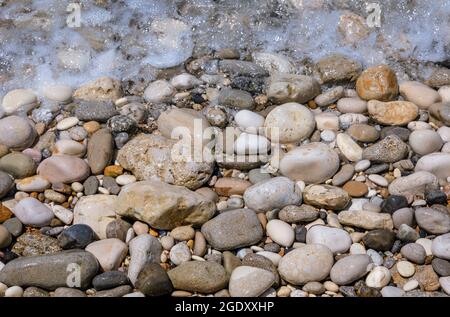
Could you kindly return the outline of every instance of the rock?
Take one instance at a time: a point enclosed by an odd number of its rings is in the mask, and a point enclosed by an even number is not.
[[[105,101],[114,101],[118,99],[122,96],[120,87],[121,87],[120,81],[107,77],[101,77],[78,88],[73,94],[73,99],[78,99],[90,101],[104,100]]]
[[[227,277],[224,267],[217,263],[206,261],[190,261],[184,263],[169,271],[168,274],[174,288],[176,289],[207,294],[213,293],[226,287],[227,283]]]
[[[391,216],[388,214],[380,214],[372,212],[366,211],[351,211],[347,210],[339,213],[338,217],[339,221],[342,225],[353,226],[364,229],[369,230],[380,229],[384,229],[393,230],[393,224]]]
[[[399,178],[394,180],[388,187],[390,194],[395,195],[401,195],[406,197],[411,196],[423,196],[425,192],[425,187],[430,186],[434,187],[438,186],[438,179],[432,174],[428,172],[423,171],[417,172],[404,177]]]
[[[351,180],[355,172],[355,168],[350,164],[346,164],[344,165],[343,165],[339,172],[335,175],[334,176],[332,180],[332,184],[335,186],[340,186],[344,184],[348,181]]]
[[[319,216],[318,210],[311,206],[307,205],[295,206],[296,205],[291,205],[283,208],[279,213],[279,219],[288,223],[310,222],[316,220]]]
[[[89,166],[81,159],[76,157],[64,155],[60,155],[58,156],[53,156],[46,159],[39,164],[37,171],[38,174],[52,183],[71,183],[85,180],[89,176],[90,172]]]
[[[174,77],[170,80],[170,84],[177,89],[184,90],[191,89],[196,86],[202,84],[202,81],[198,79],[194,76],[190,74],[186,73],[181,74]]]
[[[327,112],[323,112],[315,115],[316,127],[319,131],[329,130],[334,131],[338,131],[339,129],[339,118],[335,113]]]
[[[6,289],[6,291],[4,293],[4,297],[10,298],[13,297],[22,297],[23,295],[23,290],[21,287],[17,286],[13,286]]]
[[[432,87],[437,88],[444,86],[450,85],[450,71],[448,68],[442,67],[443,68],[439,68],[435,69],[426,82],[426,84]]]
[[[0,120],[0,143],[12,150],[16,150],[18,151],[23,150],[31,146],[34,142],[36,138],[37,134],[35,129],[26,118],[24,118],[17,116],[8,116]]]
[[[386,229],[377,229],[367,233],[363,238],[363,241],[366,247],[372,249],[379,251],[388,251],[392,248],[395,241],[396,236],[394,232]]]
[[[439,134],[433,130],[416,130],[411,133],[409,137],[409,143],[411,147],[414,152],[420,155],[426,155],[434,152],[438,152],[442,147],[444,143]]]
[[[282,208],[289,205],[295,205],[300,204],[302,200],[302,196],[300,188],[292,181],[285,177],[277,177],[269,180],[260,182],[248,188],[247,189],[244,194],[244,200],[248,208],[255,210],[257,212],[263,212]]]
[[[82,158],[84,156],[86,149],[84,145],[80,143],[73,140],[60,140],[55,143],[54,148],[54,154],[70,155]]]
[[[271,74],[278,73],[295,73],[295,68],[288,58],[285,55],[264,52],[252,53],[253,62],[265,69],[265,70]]]
[[[335,254],[343,254],[347,252],[350,248],[352,241],[349,234],[345,231],[341,229],[335,228],[326,227],[326,226],[317,225],[310,228],[307,233],[306,238],[306,244],[320,244],[325,246],[329,249]]]
[[[351,199],[347,192],[339,187],[335,187],[330,185],[310,185],[305,188],[303,196],[305,203],[316,207],[334,210],[341,210],[345,208],[349,203]]]
[[[403,242],[413,242],[420,238],[419,233],[416,232],[416,230],[409,226],[405,224],[402,224],[398,229],[397,238],[401,240]]]
[[[238,178],[225,177],[223,178],[219,178],[216,183],[215,182],[214,188],[218,195],[222,196],[226,196],[228,197],[232,195],[243,195],[246,189],[252,185],[252,183],[248,181],[242,180]]]
[[[23,199],[14,207],[13,211],[16,216],[23,224],[35,227],[41,227],[49,225],[54,216],[53,212],[47,206],[43,204],[38,200],[34,198],[29,197],[24,199]]]
[[[23,297],[50,297],[49,293],[46,291],[42,289],[35,287],[28,287],[24,290]]]
[[[230,295],[233,297],[258,297],[263,293],[269,288],[270,288],[275,281],[275,276],[270,272],[266,270],[260,268],[248,266],[238,266],[232,273],[230,278],[229,287]]]
[[[278,268],[281,277],[288,282],[297,285],[303,285],[309,282],[320,281],[324,280],[329,274],[334,262],[333,255],[331,251],[326,247],[322,245],[307,245],[302,248],[296,249],[286,254],[280,261]]]
[[[450,215],[448,214],[432,208],[419,208],[415,210],[415,218],[420,228],[432,234],[444,234],[450,232]]]
[[[314,130],[315,126],[314,114],[306,107],[297,103],[287,103],[280,106],[276,107],[267,115],[264,126],[267,130],[267,137],[273,141],[271,142],[288,143],[292,143],[304,140],[310,136]]]
[[[403,159],[407,156],[408,152],[408,146],[396,136],[392,135],[388,136],[381,141],[363,150],[363,158],[374,162],[391,163],[397,162]]]
[[[369,68],[362,72],[356,83],[356,89],[358,94],[361,99],[369,101],[370,100],[391,101],[397,97],[399,92],[399,88],[396,76],[392,69],[385,65],[378,66]]]
[[[84,224],[90,227],[100,239],[107,239],[107,228],[110,223],[114,221],[116,217],[117,197],[110,195],[92,195],[90,196],[85,196],[80,198],[74,209],[74,219],[73,224]]]
[[[339,285],[349,285],[363,277],[368,273],[368,268],[370,263],[372,262],[370,256],[363,254],[353,255],[347,256],[337,261],[333,266],[330,273],[331,280],[335,283]]]
[[[337,109],[342,113],[359,113],[363,114],[367,112],[367,102],[358,98],[341,98],[337,103]]]
[[[128,248],[125,243],[124,243],[118,239],[106,239],[93,242],[86,247],[86,251],[92,253],[97,259],[101,267],[104,271],[109,271],[116,270],[120,265],[124,259],[128,251]]]
[[[247,110],[241,110],[235,114],[234,119],[236,123],[241,129],[250,133],[252,132],[256,132],[258,127],[259,128],[264,125],[265,119],[264,117],[254,112]]]
[[[242,133],[236,140],[234,144],[234,150],[236,154],[241,155],[255,155],[260,154],[264,155],[268,153],[271,145],[269,141],[266,137],[252,134]]]
[[[250,109],[250,110],[254,108],[254,102],[251,94],[246,91],[236,89],[224,88],[219,93],[218,100],[219,104],[228,107],[236,108],[241,109]]]
[[[134,175],[119,175],[115,180],[118,185],[123,186],[136,182],[137,179],[136,178]]]
[[[21,191],[28,192],[42,192],[49,188],[51,185],[46,179],[38,175],[28,177],[20,180],[16,182],[16,188]]]
[[[56,253],[62,250],[61,249],[58,244],[58,242],[55,238],[42,234],[38,231],[33,231],[22,234],[18,237],[16,242],[11,250],[16,254],[22,256],[34,256],[48,254]]]
[[[53,297],[87,297],[85,293],[82,291],[76,289],[64,287],[59,287],[61,288],[56,289],[54,293]]]
[[[27,113],[36,107],[38,101],[37,97],[31,89],[15,89],[8,92],[3,98],[1,108],[7,116],[19,112],[23,112]]]
[[[11,244],[12,240],[12,238],[11,234],[5,226],[1,225],[0,226],[0,249],[6,248],[7,247]]]
[[[138,180],[148,180],[159,179],[167,183],[188,187],[190,189],[197,189],[207,182],[213,171],[213,166],[212,162],[195,162],[187,158],[178,157],[174,158],[172,152],[177,142],[161,136],[141,134],[127,143],[118,153],[118,160],[121,166],[128,170],[132,171]]]
[[[372,100],[368,102],[368,110],[371,117],[379,123],[384,125],[393,126],[403,126],[416,119],[419,113],[418,108],[416,105],[410,102],[403,101],[383,102]]]
[[[447,260],[450,260],[450,234],[445,234],[435,238],[433,241],[431,249],[433,255],[439,258]]]
[[[344,129],[348,129],[351,125],[356,124],[367,124],[369,120],[369,118],[362,114],[352,113],[346,113],[348,114],[343,114],[339,116],[339,124],[340,128]]]
[[[23,286],[27,285],[39,287],[49,290],[53,290],[59,287],[64,287],[68,284],[79,282],[78,287],[85,290],[90,284],[92,279],[98,271],[98,263],[94,256],[87,251],[73,250],[48,255],[24,257],[19,258],[9,262],[6,265],[0,272],[0,281],[8,285],[14,285]],[[81,268],[79,280],[73,280],[74,276],[72,274],[77,267]],[[27,274],[22,274],[26,268]]]
[[[427,255],[425,249],[420,244],[416,243],[409,243],[402,247],[400,252],[404,257],[410,261],[421,265],[425,263],[425,259]]]
[[[13,179],[6,173],[2,171],[0,171],[0,198],[2,198],[8,194],[8,192],[12,189],[14,182],[13,184]]]
[[[428,292],[432,291],[436,291],[440,288],[439,279],[438,275],[434,272],[432,266],[430,265],[425,265],[423,266],[417,266],[416,269],[416,273],[413,277],[414,279],[418,281],[421,288]]]
[[[275,242],[280,245],[286,247],[290,247],[293,243],[295,239],[295,235],[294,231],[290,225],[283,221],[276,219],[269,221],[266,226],[267,235]]]
[[[403,196],[391,195],[390,196],[386,198],[383,202],[381,206],[381,211],[385,213],[393,214],[395,211],[408,207],[408,203],[407,199]]]
[[[337,87],[330,89],[323,93],[317,96],[314,100],[317,106],[322,107],[326,107],[336,102],[341,98],[344,96],[344,87],[340,86],[337,86]]]
[[[204,139],[203,131],[210,127],[210,126],[206,118],[200,113],[192,109],[188,109],[170,108],[162,113],[158,118],[157,122],[159,130],[164,137],[178,140],[180,136],[185,137],[184,132],[189,132],[190,137],[196,140],[211,141]],[[185,128],[181,132],[180,128]]]
[[[193,254],[197,256],[204,256],[206,252],[206,240],[201,232],[197,231],[195,234]]]
[[[331,178],[332,178],[339,168],[340,162],[338,155],[326,145],[322,143],[312,143],[293,149],[284,155],[279,164],[281,173],[285,176],[293,180],[297,181],[301,180],[308,184],[313,184],[322,183]]]
[[[274,103],[279,104],[289,103],[290,102],[305,103],[313,99],[321,93],[321,88],[319,83],[314,78],[302,75],[280,74],[276,74],[271,77],[267,89],[267,95]]]
[[[84,249],[88,244],[92,243],[95,239],[95,234],[93,230],[88,225],[82,224],[76,224],[71,226],[63,231],[58,237],[58,242],[62,249]]]
[[[98,100],[94,101],[80,101],[78,106],[75,109],[73,113],[75,117],[82,121],[89,121],[106,122],[112,117],[118,114],[113,103],[109,101],[103,101]]]
[[[450,106],[448,102],[446,103],[437,103],[433,105],[428,109],[430,114],[431,114],[431,117],[443,123],[444,125],[449,126],[450,124]]]
[[[428,109],[431,105],[441,101],[439,93],[433,89],[419,82],[410,81],[406,81],[401,83],[399,87],[400,93],[406,100],[411,102],[415,104],[422,109]]]
[[[3,224],[3,226],[7,228],[10,233],[15,237],[19,236],[22,233],[23,229],[23,225],[17,217],[15,217],[5,221]]]
[[[110,164],[112,158],[114,146],[113,145],[113,138],[110,132],[106,129],[101,129],[94,133],[89,140],[87,151],[87,157],[89,165],[93,174],[98,174],[102,173],[106,166]]]
[[[97,292],[94,296],[95,297],[124,297],[132,291],[132,288],[128,285],[122,285],[124,286],[120,286],[113,289],[101,291]]]
[[[182,227],[178,227],[172,230],[170,234],[175,240],[182,241],[187,241],[193,239],[194,239],[195,234],[195,230],[191,227],[193,226],[180,226]]]
[[[345,56],[338,54],[334,54],[323,58],[317,62],[317,67],[320,74],[321,79],[323,83],[337,83],[355,81],[360,74],[362,69],[362,65],[357,61]]]
[[[427,155],[420,158],[416,165],[415,170],[417,172],[421,171],[425,171],[429,172],[433,174],[438,178],[440,183],[445,183],[447,178],[450,177],[450,153],[433,153]]]
[[[143,268],[137,277],[136,286],[141,292],[147,296],[160,296],[168,294],[172,292],[173,288],[172,283],[168,275],[161,266],[157,263],[147,263]]]
[[[448,277],[441,277],[439,280],[439,285],[440,283],[441,287],[446,294],[450,295],[450,278]]]
[[[396,266],[397,268],[398,273],[403,277],[407,278],[413,276],[415,272],[415,266],[411,263],[407,261],[399,261]]]
[[[371,271],[367,277],[365,283],[366,281],[367,286],[375,288],[380,289],[388,285],[391,279],[391,274],[389,270],[385,267],[381,266],[377,266]]]
[[[186,242],[181,242],[176,244],[171,248],[170,253],[171,254],[169,254],[171,262],[175,265],[179,265],[183,263],[191,260],[191,253],[189,248],[186,244]]]
[[[148,234],[142,234],[137,237],[132,239],[129,244],[129,251],[131,258],[129,263],[128,272],[128,277],[134,286],[139,274],[143,268],[146,263],[158,263],[159,265],[162,249],[161,243],[154,237]]]
[[[343,133],[341,133],[337,135],[336,142],[339,149],[348,161],[355,162],[362,160],[363,149],[347,134]]]
[[[340,17],[338,27],[337,29],[344,39],[344,43],[349,44],[354,44],[358,42],[363,40],[369,36],[370,30],[364,18],[354,13],[349,11],[345,11]]]
[[[219,68],[221,72],[230,74],[232,78],[233,77],[241,76],[250,77],[267,77],[268,73],[265,69],[258,65],[254,63],[245,61],[226,59],[219,61]]]
[[[49,86],[44,87],[43,91],[44,97],[50,100],[58,102],[64,104],[68,103],[72,98],[73,89],[69,86],[63,85],[51,85]]]
[[[402,297],[405,293],[405,291],[400,288],[392,286],[386,286],[382,288],[381,293],[383,297]]]
[[[18,152],[14,152],[3,156],[0,160],[0,170],[4,171],[12,176],[16,179],[20,179],[34,175],[36,170],[36,165],[33,159],[27,155]]]
[[[436,258],[435,257],[432,261],[432,265],[433,269],[437,274],[441,276],[446,277],[450,276],[450,262],[442,259]]]
[[[118,196],[117,213],[123,216],[132,217],[145,222],[155,228],[169,230],[181,225],[193,224],[194,225],[201,225],[210,219],[213,215],[215,211],[215,204],[202,196],[183,187],[171,185],[157,181],[143,181],[124,186]]]
[[[201,231],[208,242],[215,250],[233,250],[242,247],[252,245],[260,241],[263,235],[263,231],[260,223],[254,211],[249,209],[239,209],[237,210],[227,211],[215,217],[203,225]]]
[[[366,184],[359,182],[353,181],[349,181],[351,182],[347,182],[343,187],[343,190],[347,192],[351,197],[361,197],[365,196],[368,192],[368,188]]]

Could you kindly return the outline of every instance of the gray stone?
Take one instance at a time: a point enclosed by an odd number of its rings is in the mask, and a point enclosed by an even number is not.
[[[127,276],[124,272],[116,271],[109,271],[96,276],[92,281],[92,284],[97,291],[98,291],[115,288],[116,287],[129,284],[129,280]]]
[[[60,287],[55,290],[53,297],[87,297],[87,295],[83,292],[77,289],[65,287]]]
[[[29,156],[22,153],[17,152],[13,152],[4,156],[0,159],[0,170],[6,172],[12,176],[16,179],[20,179],[34,175],[36,171],[36,164],[34,160]]]
[[[415,212],[415,218],[420,228],[423,229],[432,234],[444,234],[450,232],[450,217],[449,213],[445,213],[435,209],[431,208],[418,208]]]
[[[250,109],[250,110],[254,108],[254,102],[251,94],[245,91],[234,89],[225,88],[219,92],[218,101],[220,105],[230,107],[241,109]]]
[[[147,263],[143,268],[139,274],[136,281],[136,288],[140,290],[144,294],[147,296],[160,296],[168,294],[172,292],[173,288],[172,283],[168,275],[160,265],[159,263]]]
[[[2,198],[12,189],[13,183],[13,179],[6,173],[2,171],[0,171],[0,198]]]
[[[433,241],[431,249],[433,255],[439,258],[447,260],[450,260],[450,234],[445,234],[435,238]]]
[[[92,195],[96,194],[99,186],[99,182],[96,176],[90,176],[85,180],[83,184],[84,190],[84,194],[87,195]]]
[[[368,272],[368,267],[372,260],[368,255],[359,254],[357,255],[350,255],[343,258],[336,262],[332,268],[330,274],[331,280],[335,283],[339,285],[349,285],[361,278],[365,276]]]
[[[79,105],[75,108],[74,115],[82,121],[92,121],[105,122],[112,117],[118,114],[113,103],[108,101],[79,101]]]
[[[395,135],[388,136],[381,141],[363,150],[363,159],[367,159],[371,161],[377,162],[388,163],[394,163],[403,159],[407,156],[408,152],[408,145]]]
[[[266,270],[260,268],[248,266],[240,266],[235,269],[231,275],[229,285],[229,292],[232,297],[257,297],[259,296],[272,286],[275,280],[275,276],[270,272]]]
[[[403,257],[412,262],[417,264],[422,265],[425,263],[426,255],[427,257],[426,251],[423,246],[417,243],[409,243],[402,247],[400,251]]]
[[[108,129],[102,129],[97,131],[93,134],[89,140],[87,150],[87,160],[93,174],[99,174],[103,173],[104,168],[111,162],[114,148],[113,144],[113,138]]]
[[[149,234],[142,234],[137,237],[132,239],[129,243],[129,252],[131,257],[128,269],[128,277],[134,286],[139,274],[142,269],[146,263],[159,263],[161,255],[162,250],[162,246],[160,242],[154,237]]]
[[[319,244],[324,245],[330,249],[334,254],[343,254],[347,252],[352,244],[352,240],[350,236],[346,231],[342,229],[334,228],[318,225],[317,225],[310,228],[307,233],[306,238],[306,244]]]
[[[288,223],[310,222],[316,220],[319,216],[319,211],[315,208],[308,205],[304,204],[300,206],[291,205],[284,207],[278,214],[279,219]]]
[[[100,291],[95,294],[94,297],[122,297],[132,292],[132,287],[128,285],[124,285],[108,290]]]

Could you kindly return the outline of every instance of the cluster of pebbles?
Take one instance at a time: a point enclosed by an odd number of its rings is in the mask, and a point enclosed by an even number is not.
[[[235,49],[224,49],[213,54],[190,60],[181,67],[161,71],[158,79],[148,84],[141,95],[123,95],[121,81],[104,76],[75,89],[63,85],[47,87],[40,96],[26,88],[9,91],[1,101],[0,116],[0,296],[11,297],[122,297],[157,296],[276,297],[353,297],[444,296],[450,293],[450,69],[438,68],[425,83],[417,81],[399,81],[395,71],[385,64],[363,70],[362,64],[343,55],[330,55],[317,62],[311,76],[299,75],[289,62],[277,54],[263,53],[252,59],[241,57]],[[194,122],[200,122],[201,129],[234,127],[240,133],[224,140],[227,145],[209,161],[175,160],[172,151],[178,140],[171,139],[173,130],[181,126],[193,135],[197,131]]]

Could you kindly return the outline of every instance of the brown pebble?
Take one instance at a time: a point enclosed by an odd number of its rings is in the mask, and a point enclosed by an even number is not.
[[[0,203],[0,223],[2,223],[11,218],[13,214],[12,213],[8,208]]]
[[[207,249],[206,246],[206,241],[203,235],[200,231],[196,231],[195,236],[194,250],[193,251],[194,255],[202,257],[205,255]]]
[[[187,243],[187,246],[190,247],[188,248],[192,250],[194,246],[194,240],[189,240]]]
[[[45,131],[46,127],[44,123],[40,122],[39,122],[35,124],[35,128],[38,135],[41,136]]]
[[[92,134],[100,129],[100,127],[101,127],[99,123],[95,121],[89,121],[83,125],[84,129],[90,134]]]
[[[252,183],[248,181],[237,178],[227,177],[223,177],[225,178],[219,178],[216,183],[215,182],[214,188],[218,195],[222,196],[226,196],[228,197],[232,195],[243,195],[246,189],[252,185]]]
[[[389,196],[389,192],[387,188],[383,188],[380,190],[380,194],[383,198],[387,198]]]
[[[267,223],[267,219],[265,215],[265,214],[262,213],[258,213],[257,216],[263,228],[264,231],[266,228]]]
[[[316,109],[317,107],[317,105],[314,100],[310,100],[308,103],[308,107],[312,109]]]
[[[156,231],[150,228],[149,233],[151,235],[155,237],[158,237],[159,235],[160,234]]]
[[[38,194],[40,194],[36,192],[32,192],[30,195],[30,197],[34,198],[38,198]]]
[[[122,175],[124,170],[122,166],[118,165],[113,165],[105,167],[104,171],[104,175],[110,177],[114,177],[114,178],[119,176]]]
[[[351,182],[347,182],[343,187],[343,188],[350,196],[355,197],[361,197],[365,196],[368,192],[368,188],[366,184],[360,182],[354,181],[349,181]]]

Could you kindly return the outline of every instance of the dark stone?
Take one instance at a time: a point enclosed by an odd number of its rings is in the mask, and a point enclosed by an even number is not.
[[[140,290],[144,294],[148,296],[159,296],[168,294],[172,292],[173,288],[172,283],[169,277],[164,269],[159,264],[155,263],[147,263],[141,271],[138,276],[136,282],[136,288]]]
[[[191,96],[192,101],[197,104],[203,104],[201,103],[205,102],[205,100],[202,96],[202,94],[198,93],[193,93]]]
[[[387,198],[384,201],[381,206],[381,211],[384,213],[388,213],[392,215],[394,212],[400,209],[408,207],[408,203],[407,198],[403,196],[392,195]]]
[[[386,257],[384,261],[383,266],[389,269],[391,269],[396,263],[397,262],[395,258],[391,257]]]
[[[127,222],[121,219],[116,219],[108,224],[106,230],[106,236],[108,239],[111,238],[116,238],[120,240],[125,241],[126,239],[127,232],[131,227],[131,225]]]
[[[439,190],[430,190],[425,193],[426,200],[429,206],[430,205],[438,204],[443,205],[447,205],[447,194]]]
[[[281,248],[278,244],[274,243],[269,243],[265,245],[264,246],[264,250],[267,251],[276,253],[280,252]]]
[[[96,276],[93,280],[92,283],[94,287],[97,291],[100,291],[113,288],[124,285],[129,285],[129,280],[127,276],[124,272],[116,271],[109,271]]]
[[[95,294],[94,297],[122,297],[132,292],[132,287],[128,285],[124,285],[108,290],[100,291]]]
[[[14,217],[16,218],[11,218],[7,220],[3,223],[3,226],[15,237],[17,237],[22,233],[23,229],[23,225],[18,218]]]
[[[254,94],[258,94],[263,92],[265,85],[265,78],[261,77],[235,76],[237,77],[232,78],[231,87],[237,89],[243,90]]]
[[[96,194],[99,186],[99,182],[96,176],[90,176],[85,180],[83,184],[84,188],[84,194],[87,195],[92,195]]]
[[[367,249],[368,248],[373,249],[377,251],[390,251],[392,248],[396,238],[396,234],[390,230],[384,229],[378,229],[369,232],[363,237],[363,241]]]
[[[387,164],[377,164],[379,165],[374,165],[368,168],[365,172],[365,174],[369,175],[370,174],[378,174],[383,173],[389,170],[389,165]]]
[[[355,285],[355,290],[358,297],[364,297],[362,298],[373,297],[382,297],[381,292],[378,290],[374,288],[369,287],[362,281],[358,281]]]
[[[450,261],[438,258],[434,258],[431,263],[434,271],[440,276],[445,277],[450,276]]]
[[[0,251],[0,261],[5,264],[6,264],[11,261],[19,257],[20,256],[11,251],[6,250],[4,251]]]
[[[396,240],[393,245],[391,249],[391,252],[394,254],[399,252],[403,244],[402,245],[402,241],[398,240]]]
[[[339,289],[340,293],[346,297],[357,297],[355,290],[355,288],[351,286],[341,286]]]
[[[217,254],[213,253],[214,254],[208,254],[204,256],[205,260],[209,262],[214,262],[220,264],[222,264],[222,258],[221,254]]]
[[[120,186],[116,183],[115,179],[111,177],[105,176],[103,179],[102,187],[103,187],[109,191],[111,193],[109,194],[117,195],[120,191],[121,190]]]
[[[409,129],[401,127],[384,127],[381,131],[381,138],[384,138],[390,135],[396,135],[403,141],[408,141],[410,133],[412,132]]]
[[[82,224],[76,224],[64,230],[58,237],[58,241],[61,248],[66,249],[84,249],[85,247],[96,239],[96,235],[92,229],[88,225]]]
[[[108,120],[107,125],[111,130],[114,133],[118,133],[122,132],[133,133],[135,132],[137,128],[137,124],[135,120],[132,118],[128,116],[124,115],[118,115],[113,117]]]
[[[320,211],[319,214],[319,218],[323,220],[325,220],[327,218],[328,214],[324,211]]]
[[[74,112],[75,116],[82,121],[91,121],[106,122],[112,117],[119,114],[116,110],[114,103],[110,101],[84,101],[78,100],[77,103],[80,104],[76,108]]]
[[[305,226],[297,226],[295,229],[295,239],[297,242],[306,243],[306,238],[307,230]]]

